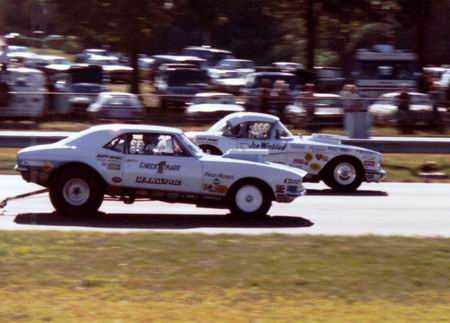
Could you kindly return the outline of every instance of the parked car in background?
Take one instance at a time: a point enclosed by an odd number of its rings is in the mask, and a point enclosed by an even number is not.
[[[223,157],[206,155],[177,129],[165,127],[134,125],[116,125],[112,124],[93,127],[51,145],[36,146],[19,151],[17,155],[17,169],[25,180],[48,188],[50,200],[59,216],[95,216],[103,201],[105,196],[130,204],[138,200],[147,200],[194,204],[203,207],[229,208],[233,214],[249,217],[264,216],[268,213],[273,201],[288,203],[305,193],[302,182],[305,171],[264,161],[261,151],[231,151]]]
[[[294,72],[299,69],[304,69],[304,65],[299,63],[291,62],[274,62],[273,65],[281,70],[281,71],[289,73]]]
[[[44,69],[46,66],[51,65],[60,65],[71,66],[72,62],[66,58],[62,56],[50,55],[38,55],[36,54],[24,59],[24,63],[23,61],[25,67],[40,69]]]
[[[208,73],[212,79],[229,78],[245,78],[249,74],[255,72],[255,66],[254,62],[250,60],[240,59],[225,59],[221,61],[214,67],[208,69]]]
[[[209,76],[211,77],[211,81],[213,85],[216,90],[221,91],[227,92],[238,95],[242,89],[246,84],[248,75],[255,72],[255,66],[252,60],[236,59],[226,59],[219,62],[215,67],[208,69]]]
[[[117,119],[136,120],[144,118],[144,108],[140,100],[135,94],[120,92],[104,92],[99,94],[97,100],[89,106],[87,110],[88,116],[92,119]]]
[[[245,108],[241,105],[237,104],[236,99],[232,94],[216,92],[208,92],[204,93],[200,93],[195,95],[190,105],[186,108],[185,115],[188,120],[201,121],[216,121],[228,114],[232,113],[245,111]]]
[[[316,91],[326,93],[337,93],[341,91],[345,83],[345,79],[343,76],[342,69],[334,67],[329,67],[319,66],[314,68],[316,81],[315,87]]]
[[[55,84],[55,91],[62,93],[56,96],[56,104],[58,114],[66,115],[85,116],[87,108],[94,102],[96,101],[99,94],[107,91],[104,81],[102,66],[77,64],[72,66],[68,69],[60,73],[55,72],[53,76],[57,80]]]
[[[103,74],[106,82],[111,83],[128,83],[131,79],[131,77],[133,70],[131,67],[121,64],[119,58],[115,56],[111,56],[95,55],[91,54],[85,61],[86,64],[93,65],[101,66],[103,70]]]
[[[22,68],[9,68],[6,75],[2,73],[0,80],[0,119],[40,119],[46,116],[46,102],[44,93],[45,89],[45,76],[40,70],[21,67]]]
[[[429,96],[426,94],[414,92],[409,92],[410,102],[410,119],[412,123],[429,125],[436,121],[436,113],[443,114],[446,112],[446,108],[440,107],[435,112],[433,109],[433,104]],[[385,125],[396,124],[398,119],[398,99],[401,92],[393,92],[381,95],[375,103],[369,106],[369,113],[373,116],[375,124]]]
[[[205,92],[209,87],[209,78],[206,71],[189,64],[168,64],[161,66],[155,77],[154,87],[156,93],[159,97],[161,108],[165,109],[171,106],[183,107],[198,93]]]
[[[272,162],[284,164],[307,171],[304,181],[310,181],[314,182],[323,181],[334,190],[343,191],[354,191],[364,182],[378,182],[385,176],[385,172],[381,169],[381,154],[371,150],[342,144],[340,137],[328,135],[295,136],[283,125],[278,117],[266,114],[244,112],[231,114],[223,118],[206,131],[202,132],[190,132],[185,134],[203,150],[209,153],[220,155],[231,149],[267,149],[270,153],[265,157]]]
[[[210,46],[191,46],[183,49],[181,52],[182,55],[191,56],[197,57],[206,60],[206,67],[209,68],[216,66],[219,62],[225,59],[230,59],[234,57],[231,51],[220,49],[214,48]]]
[[[341,127],[343,124],[344,113],[340,95],[335,94],[319,93],[314,93],[314,118],[311,123],[320,126],[336,126]],[[304,104],[300,98],[292,105],[287,106],[285,110],[285,114],[283,117],[291,123],[301,127],[305,125],[305,120],[307,116],[306,110]]]

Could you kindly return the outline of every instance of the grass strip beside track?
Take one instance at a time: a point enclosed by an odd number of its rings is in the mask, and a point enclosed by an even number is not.
[[[76,233],[3,232],[0,238],[0,275],[2,283],[0,290],[0,322],[20,321],[91,322],[118,321],[137,322],[160,321],[247,322],[287,322],[291,321],[316,322],[445,322],[450,316],[450,239],[424,239],[385,237],[321,237],[259,236],[255,237],[157,234],[134,234],[124,235]]]

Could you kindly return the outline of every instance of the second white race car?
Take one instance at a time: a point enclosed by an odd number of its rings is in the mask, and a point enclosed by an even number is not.
[[[228,115],[216,123],[208,130],[204,132],[191,132],[186,135],[207,153],[220,155],[231,149],[269,149],[269,154],[266,158],[271,161],[299,168],[308,172],[304,180],[314,182],[323,181],[334,190],[345,191],[356,191],[362,182],[379,182],[384,178],[385,172],[381,167],[381,153],[359,147],[343,145],[339,137],[327,135],[295,136],[281,123],[278,117],[266,114],[242,112]]]

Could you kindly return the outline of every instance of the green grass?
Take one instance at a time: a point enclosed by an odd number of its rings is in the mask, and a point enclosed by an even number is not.
[[[0,276],[2,283],[0,290],[0,321],[105,322],[191,321],[202,322],[393,322],[445,322],[450,316],[450,240],[367,237],[354,238],[340,237],[315,237],[261,236],[257,237],[151,234],[120,235],[73,233],[4,232],[0,237]]]

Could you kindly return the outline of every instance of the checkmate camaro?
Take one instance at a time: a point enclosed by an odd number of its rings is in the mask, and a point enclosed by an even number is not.
[[[378,182],[385,176],[385,172],[381,169],[381,154],[374,151],[355,146],[343,145],[339,137],[326,135],[300,136],[295,136],[280,122],[279,118],[268,114],[244,112],[240,112],[227,115],[205,132],[192,132],[185,134],[205,152],[216,155],[220,155],[230,149],[269,149],[269,154],[266,159],[276,163],[284,164],[307,171],[304,181],[323,181],[334,190],[347,191],[355,191],[363,181],[372,182]]]
[[[91,128],[53,144],[30,147],[20,151],[17,156],[17,169],[26,181],[33,182],[49,188],[50,199],[58,214],[67,215],[88,215],[96,212],[101,205],[105,194],[129,204],[139,199],[189,203],[207,207],[229,208],[234,214],[254,216],[267,214],[273,201],[290,202],[304,193],[302,178],[306,173],[297,169],[264,161],[263,151],[248,151],[232,150],[223,156],[213,156],[205,154],[177,129],[152,126],[120,125],[105,125]]]

